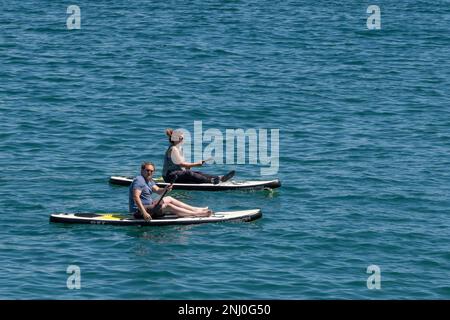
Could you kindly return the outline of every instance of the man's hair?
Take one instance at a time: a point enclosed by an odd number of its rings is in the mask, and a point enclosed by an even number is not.
[[[156,169],[155,165],[151,162],[143,162],[141,165],[141,170],[144,170],[147,165],[151,165],[154,169]]]

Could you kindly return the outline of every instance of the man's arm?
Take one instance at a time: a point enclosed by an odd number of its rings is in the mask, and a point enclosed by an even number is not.
[[[164,189],[159,187],[155,184],[155,185],[152,186],[152,190],[156,193],[158,194],[162,194]]]
[[[153,184],[152,190],[158,194],[161,195],[164,193],[165,188],[161,188],[159,187],[155,184],[154,186]],[[168,191],[171,191],[172,190],[172,186],[169,185],[168,187]]]
[[[148,214],[140,198],[142,191],[138,189],[134,189],[133,192],[133,198],[139,210],[143,216],[145,220],[151,220],[152,218],[150,214]]]

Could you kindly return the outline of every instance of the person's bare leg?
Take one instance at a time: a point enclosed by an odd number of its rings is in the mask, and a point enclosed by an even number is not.
[[[191,211],[202,211],[206,212],[208,209],[208,207],[204,208],[191,206],[187,204],[175,199],[175,198],[169,196],[164,198],[163,201],[165,204],[169,204],[171,203],[178,207],[179,207],[190,210]]]
[[[168,203],[163,206],[163,208],[164,212],[168,212],[175,213],[177,216],[182,217],[196,217],[194,216],[204,217],[208,216],[212,213],[208,212],[200,212],[195,210],[191,210],[177,206],[172,203]]]

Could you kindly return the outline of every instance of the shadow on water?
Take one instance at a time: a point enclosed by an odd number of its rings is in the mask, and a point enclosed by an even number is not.
[[[197,225],[188,225],[184,226],[176,226],[142,227],[134,227],[128,228],[125,232],[127,236],[141,240],[150,241],[161,244],[188,244],[191,233],[190,231],[195,228],[201,226]]]
[[[86,241],[91,241],[95,243],[92,247],[96,247],[99,244],[108,242],[122,248],[129,247],[138,255],[143,256],[147,255],[157,247],[178,246],[184,246],[189,245],[192,241],[192,237],[199,234],[195,229],[200,230],[201,225],[171,226],[124,226],[102,225],[78,224],[70,224],[50,223],[49,233],[53,235],[54,239],[63,242],[68,242],[75,241],[78,243]]]

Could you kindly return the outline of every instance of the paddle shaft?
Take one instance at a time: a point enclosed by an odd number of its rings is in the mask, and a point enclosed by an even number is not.
[[[164,191],[160,198],[154,207],[154,208],[158,207],[164,197],[167,193],[170,186],[174,186],[173,185],[175,182],[177,178],[177,177],[167,186],[166,186]]]

